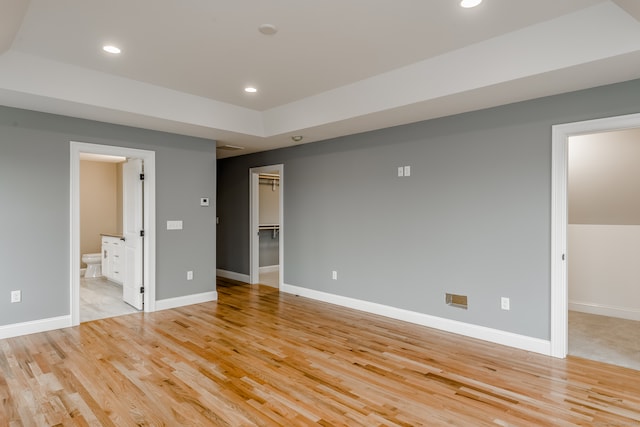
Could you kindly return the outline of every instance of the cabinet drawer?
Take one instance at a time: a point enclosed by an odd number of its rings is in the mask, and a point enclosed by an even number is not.
[[[123,283],[125,262],[124,261],[124,246],[123,242],[119,237],[107,236],[102,236],[103,268],[103,275],[107,278],[118,283]]]
[[[115,268],[112,272],[111,279],[116,282],[121,283],[123,282],[123,273],[119,268]]]

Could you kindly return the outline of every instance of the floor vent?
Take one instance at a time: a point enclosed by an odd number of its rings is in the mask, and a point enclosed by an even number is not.
[[[467,296],[465,295],[459,295],[447,293],[446,296],[446,304],[447,304],[451,306],[459,308],[466,309],[468,308]]]

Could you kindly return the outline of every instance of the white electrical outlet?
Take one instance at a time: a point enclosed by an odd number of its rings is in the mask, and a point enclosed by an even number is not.
[[[15,291],[11,291],[11,303],[16,303],[21,302],[21,291],[19,290],[13,290]]]
[[[501,297],[501,309],[504,310],[510,310],[510,299],[506,297]]]
[[[332,278],[333,280],[337,280],[337,271],[332,271]]]
[[[411,174],[411,166],[404,166],[404,175],[405,177],[409,177]]]
[[[193,280],[193,271],[187,271],[187,280]]]
[[[399,168],[398,166],[398,177],[403,177],[404,175],[404,167],[400,166]]]

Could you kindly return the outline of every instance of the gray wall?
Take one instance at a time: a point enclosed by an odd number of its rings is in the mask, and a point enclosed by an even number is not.
[[[550,336],[550,210],[551,188],[551,125],[556,124],[640,112],[640,80],[630,82],[576,92],[290,148],[220,160],[218,164],[218,268],[245,274],[249,273],[248,218],[248,168],[284,163],[284,283],[548,340]],[[444,303],[446,292],[468,295],[469,310],[451,308]],[[397,178],[397,166],[411,165],[411,177]],[[511,297],[511,311],[500,310],[500,296]],[[331,280],[331,270],[338,270],[338,281]]]
[[[69,141],[77,141],[156,151],[157,282],[156,287],[157,300],[215,290],[215,206],[204,208],[199,206],[199,197],[214,197],[216,180],[215,145],[213,141],[22,110],[0,106],[0,222],[3,226],[0,241],[0,326],[70,314],[69,300],[70,282],[69,262],[70,242],[70,152]],[[180,232],[166,230],[166,220],[183,219],[185,229]],[[22,303],[10,304],[10,290],[22,290]],[[186,270],[194,270],[194,281],[186,281]]]

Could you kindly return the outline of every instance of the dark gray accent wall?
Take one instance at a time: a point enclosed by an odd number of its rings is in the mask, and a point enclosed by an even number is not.
[[[218,268],[245,274],[249,273],[248,168],[284,163],[284,210],[283,215],[284,283],[542,339],[550,339],[551,125],[640,112],[640,80],[555,96],[310,144],[218,161]],[[445,305],[446,292],[468,295],[468,311]],[[411,177],[398,178],[397,167],[411,165]],[[502,296],[511,298],[511,312],[499,309]],[[337,282],[331,279],[331,270],[339,271]]]
[[[208,140],[4,107],[0,107],[0,222],[3,226],[0,241],[0,326],[66,315],[70,314],[70,274],[69,270],[70,240],[70,141],[75,141],[150,150],[156,152],[156,219],[157,223],[156,296],[158,300],[215,290],[215,206],[204,208],[199,206],[199,197],[214,197],[216,184],[215,141]],[[179,232],[166,230],[166,220],[183,219],[185,229]],[[22,303],[10,304],[10,290],[22,290]],[[186,270],[194,270],[194,281],[186,281]]]

